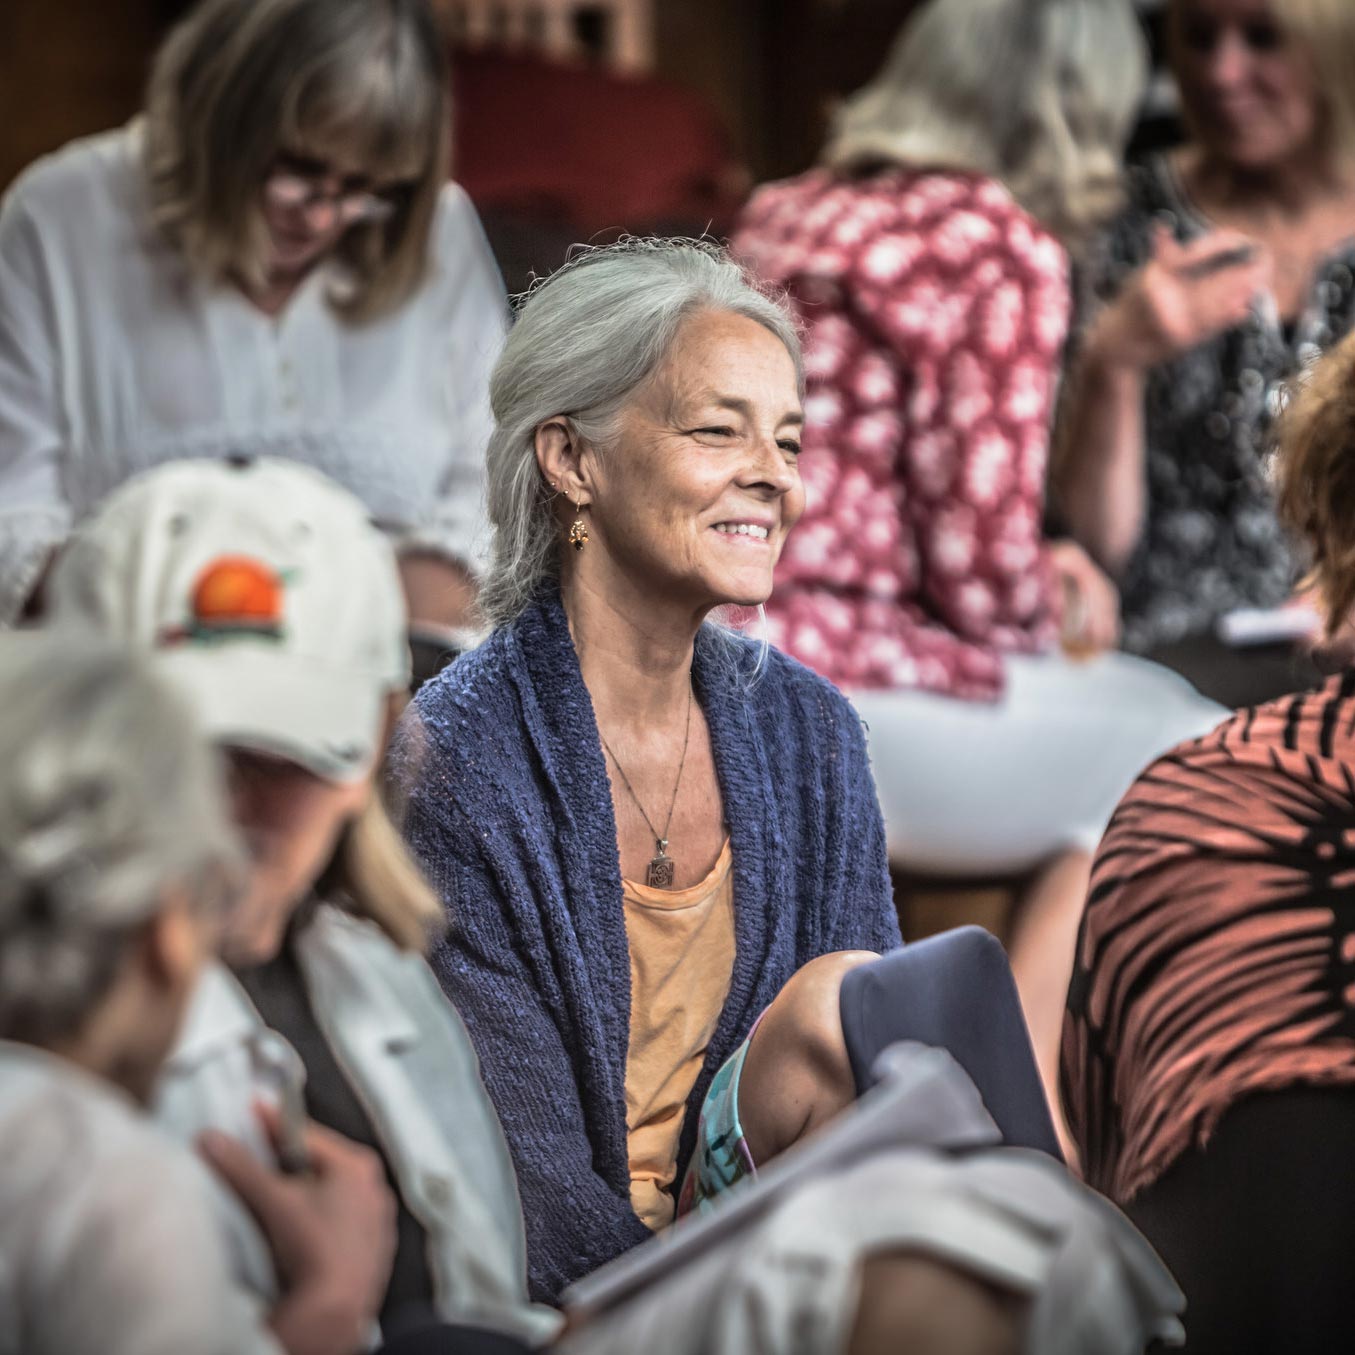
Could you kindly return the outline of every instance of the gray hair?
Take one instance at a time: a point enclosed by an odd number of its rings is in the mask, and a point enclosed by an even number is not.
[[[1118,206],[1121,159],[1147,76],[1147,47],[1128,0],[928,0],[906,23],[878,76],[841,107],[822,157],[825,164],[844,173],[883,163],[975,172],[1001,181],[1026,210],[1067,241],[1086,235]]]
[[[491,401],[496,424],[487,446],[488,512],[494,531],[491,563],[481,591],[480,606],[487,621],[497,626],[513,619],[535,597],[544,581],[559,574],[559,541],[551,494],[536,463],[535,432],[543,422],[563,414],[586,444],[606,450],[615,441],[617,416],[642,384],[664,361],[685,318],[706,309],[744,316],[764,326],[782,342],[793,359],[802,396],[803,369],[796,325],[784,300],[761,289],[725,251],[711,242],[677,239],[629,239],[609,247],[585,249],[519,299],[518,316],[491,379]]]
[[[167,889],[182,885],[202,907],[222,904],[242,860],[228,818],[215,755],[176,694],[150,673],[145,661],[110,643],[86,641],[58,631],[0,635],[0,1036],[44,1045],[75,1033],[112,986],[132,934],[163,906]]]

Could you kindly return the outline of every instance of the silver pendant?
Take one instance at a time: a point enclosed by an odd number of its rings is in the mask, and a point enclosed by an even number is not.
[[[656,856],[647,864],[646,883],[649,888],[672,889],[675,868],[673,860],[667,855],[667,839],[658,839]]]

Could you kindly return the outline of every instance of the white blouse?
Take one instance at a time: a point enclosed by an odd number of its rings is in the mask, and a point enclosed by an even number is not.
[[[352,324],[337,315],[326,298],[337,266],[316,268],[278,317],[265,315],[234,288],[201,278],[152,225],[141,159],[142,129],[137,124],[73,143],[29,167],[0,203],[0,626],[12,622],[54,548],[77,519],[131,474],[169,459],[273,454],[310,463],[355,493],[396,540],[474,563],[484,552],[484,447],[491,428],[487,379],[503,342],[507,316],[504,287],[470,201],[458,186],[445,186],[434,223],[429,277],[401,308],[372,322]]]

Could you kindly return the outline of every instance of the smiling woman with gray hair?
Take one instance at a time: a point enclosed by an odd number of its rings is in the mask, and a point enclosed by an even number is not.
[[[707,620],[717,607],[761,605],[786,536],[804,508],[799,469],[802,383],[798,339],[787,312],[713,245],[636,241],[582,254],[527,296],[490,386],[497,426],[489,445],[489,504],[496,537],[482,602],[497,627],[488,641],[421,692],[403,744],[410,795],[407,832],[447,902],[454,933],[434,958],[442,983],[467,1022],[516,1160],[528,1232],[531,1287],[542,1298],[673,1220],[679,1175],[694,1151],[699,1109],[716,1071],[737,1050],[740,1068],[752,1025],[804,965],[783,1031],[771,1020],[758,1046],[771,1054],[799,1023],[826,1032],[821,1065],[784,1063],[784,1078],[732,1132],[770,1153],[796,1093],[802,1123],[851,1097],[850,1072],[832,1040],[840,975],[869,952],[899,944],[881,825],[859,720],[835,689],[784,656]]]

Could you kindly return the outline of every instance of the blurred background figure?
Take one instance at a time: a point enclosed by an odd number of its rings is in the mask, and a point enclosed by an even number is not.
[[[1151,156],[1130,175],[1129,202],[1097,244],[1088,269],[1088,313],[1062,424],[1057,482],[1060,507],[1077,538],[1120,582],[1128,648],[1161,656],[1234,704],[1276,692],[1297,682],[1298,670],[1286,662],[1276,673],[1223,656],[1207,643],[1219,618],[1238,608],[1280,608],[1293,597],[1302,562],[1276,516],[1266,465],[1270,425],[1286,386],[1349,328],[1355,315],[1355,7],[1338,0],[1172,0],[1166,11],[1167,51],[1178,82],[1189,142]]]
[[[306,1132],[315,1171],[305,1183],[258,1170],[249,1195],[285,1282],[271,1305],[263,1308],[236,1286],[214,1216],[209,1177],[193,1156],[155,1131],[142,1113],[242,878],[242,856],[228,822],[219,766],[178,694],[121,650],[69,636],[0,636],[0,1155],[0,1349],[33,1355],[179,1355],[189,1351],[229,1355],[351,1355],[376,1309],[370,1277],[389,1261],[388,1197],[357,1152]],[[334,1244],[336,1229],[350,1244],[346,1254]]]
[[[502,283],[465,193],[446,182],[448,115],[442,38],[422,0],[202,0],[156,53],[144,114],[118,131],[71,144],[27,170],[8,192],[0,220],[0,623],[40,608],[42,581],[72,522],[136,469],[169,459],[277,452],[311,462],[353,490],[399,545],[413,622],[453,633],[470,620],[488,408],[485,384],[506,323]]]
[[[1246,1355],[1280,1350],[1305,1355],[1341,1348],[1349,1330],[1347,1258],[1355,1244],[1355,1170],[1346,1147],[1355,1124],[1355,909],[1349,844],[1355,824],[1355,675],[1348,665],[1316,691],[1241,711],[1203,739],[1178,748],[1144,772],[1117,810],[1098,856],[1070,997],[1061,1059],[1068,1115],[1089,1183],[1126,1208],[1176,1273],[1186,1292],[1190,1355]],[[1317,366],[1281,422],[1278,476],[1283,520],[1310,549],[1330,631],[1347,629],[1355,593],[1355,338],[1348,338]]]
[[[251,877],[220,947],[227,965],[209,969],[156,1089],[156,1118],[186,1143],[206,1128],[225,1131],[254,1150],[238,1167],[248,1181],[275,1154],[253,1125],[254,1101],[279,1099],[375,1157],[397,1201],[397,1245],[378,1278],[378,1321],[387,1344],[453,1323],[491,1332],[495,1352],[550,1334],[555,1318],[526,1304],[523,1226],[511,1161],[464,1028],[421,957],[442,912],[382,809],[373,783],[407,682],[409,661],[395,557],[358,500],[310,468],[272,458],[247,464],[179,463],[159,467],[122,486],[75,532],[53,571],[52,598],[56,625],[110,635],[156,653],[158,666],[184,688],[229,763],[232,814],[250,853]],[[233,1209],[225,1216],[240,1280],[266,1299],[280,1278],[250,1221]],[[348,1234],[349,1249],[367,1255],[364,1238]],[[481,1349],[465,1334],[465,1355]]]
[[[768,281],[787,288],[806,327],[805,519],[787,546],[767,608],[773,642],[848,689],[866,723],[895,869],[948,876],[1028,877],[1013,925],[1011,955],[1045,1074],[1052,1084],[1059,1024],[1090,850],[1131,777],[1156,753],[1213,722],[1219,712],[1173,674],[1122,655],[1085,656],[1114,645],[1119,634],[1116,590],[1078,545],[1043,539],[1044,484],[1051,412],[1070,311],[1068,254],[1117,204],[1120,156],[1142,88],[1143,50],[1132,12],[1121,0],[935,0],[912,16],[877,79],[843,105],[816,170],[758,191],[744,212],[732,244]]]

